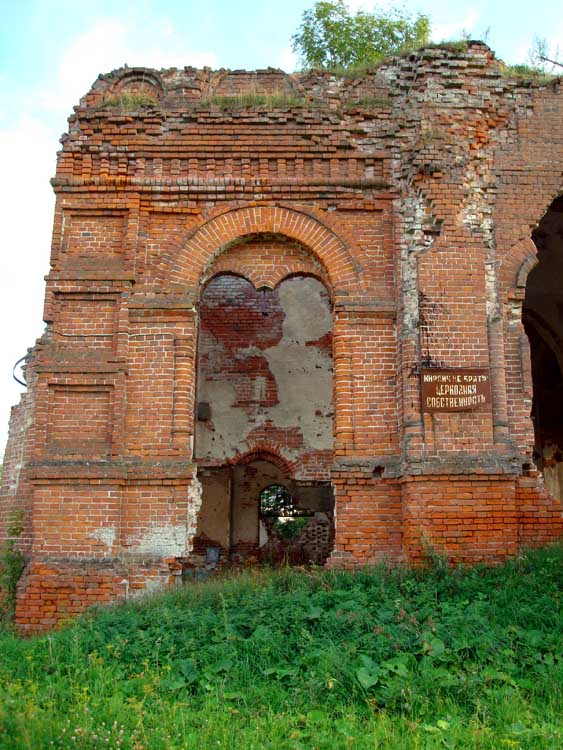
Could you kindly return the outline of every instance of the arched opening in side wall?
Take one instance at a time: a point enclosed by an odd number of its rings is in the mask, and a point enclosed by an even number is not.
[[[273,288],[257,288],[245,278],[232,272],[220,272],[208,281],[200,297],[195,445],[194,454],[202,487],[202,502],[194,545],[194,555],[201,560],[212,547],[224,565],[252,560],[286,564],[323,563],[332,549],[334,499],[329,475],[333,459],[333,388],[332,313],[330,297],[324,284],[313,275],[295,274],[285,278]],[[287,499],[286,513],[276,516],[266,511],[269,487],[272,498]],[[305,519],[291,524],[291,519]]]
[[[531,236],[537,248],[538,263],[528,275],[522,319],[530,344],[533,390],[532,418],[534,426],[534,461],[543,474],[546,487],[551,494],[563,501],[563,195],[554,201]]]

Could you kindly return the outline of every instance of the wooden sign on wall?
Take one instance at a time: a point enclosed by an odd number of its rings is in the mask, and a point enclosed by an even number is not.
[[[422,411],[427,412],[447,412],[472,411],[491,404],[490,374],[488,370],[482,369],[451,368],[453,369],[423,369],[421,373],[422,397]]]

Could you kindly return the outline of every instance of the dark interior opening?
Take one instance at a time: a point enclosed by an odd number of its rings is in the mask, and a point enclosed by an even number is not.
[[[301,482],[293,480],[279,466],[265,459],[257,459],[251,462],[222,467],[205,467],[200,469],[199,476],[204,494],[190,563],[196,567],[209,569],[234,565],[260,563],[275,565],[322,565],[331,553],[334,539],[334,499],[331,485],[327,482]]]
[[[537,248],[538,263],[528,276],[522,318],[530,346],[533,388],[532,418],[534,426],[534,461],[544,476],[546,488],[555,496],[563,500],[563,195],[554,201],[533,233],[532,238]]]

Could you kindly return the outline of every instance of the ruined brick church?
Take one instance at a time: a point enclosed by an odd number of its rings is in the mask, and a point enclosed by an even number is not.
[[[418,563],[432,547],[455,561],[498,561],[528,546],[551,542],[563,533],[563,91],[558,79],[545,83],[510,77],[484,44],[474,42],[465,49],[432,48],[387,61],[357,78],[316,72],[121,69],[99,78],[71,115],[52,184],[57,198],[44,315],[46,330],[26,359],[27,391],[12,412],[1,499],[0,537],[16,510],[23,512],[25,569],[18,585],[16,621],[24,631],[47,628],[89,606],[236,565],[266,560],[354,567],[384,561]]]

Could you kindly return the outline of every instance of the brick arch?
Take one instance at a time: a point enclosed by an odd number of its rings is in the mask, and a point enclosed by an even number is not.
[[[208,265],[201,280],[201,292],[206,284],[214,277],[220,274],[230,274],[242,277],[251,283],[255,289],[265,288],[273,290],[286,279],[297,275],[317,278],[331,293],[331,287],[326,270],[318,260],[305,248],[294,242],[280,242],[279,237],[255,242],[244,242],[231,245]]]
[[[251,447],[249,451],[232,459],[229,463],[233,465],[247,465],[255,461],[266,461],[276,466],[279,470],[287,475],[288,479],[292,477],[296,469],[295,463],[287,460],[281,453],[279,447],[262,441]]]
[[[341,238],[332,230],[313,216],[303,211],[283,207],[263,206],[248,206],[227,211],[208,220],[189,232],[176,252],[164,258],[160,269],[158,281],[162,284],[168,283],[186,291],[194,290],[205,275],[207,269],[224,251],[245,239],[261,235],[276,236],[295,241],[311,252],[324,268],[333,291],[344,290],[358,294],[360,290],[359,268]]]
[[[537,254],[537,249],[531,238],[525,238],[512,246],[501,263],[499,274],[499,280],[501,291],[501,297],[503,301],[514,297],[523,299],[528,276],[531,271],[538,263]]]

